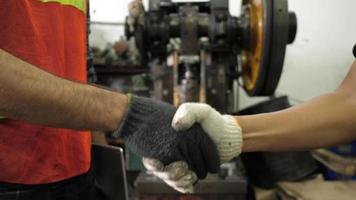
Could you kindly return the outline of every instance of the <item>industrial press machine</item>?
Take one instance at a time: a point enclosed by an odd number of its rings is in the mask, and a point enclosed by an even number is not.
[[[135,39],[137,48],[140,52],[142,65],[149,68],[154,81],[154,97],[173,104],[177,106],[185,102],[206,102],[219,111],[225,113],[235,113],[238,109],[238,88],[242,86],[249,96],[273,96],[282,72],[286,46],[294,41],[297,30],[297,18],[293,12],[288,12],[288,0],[242,0],[240,16],[232,16],[229,11],[229,0],[212,0],[204,2],[175,2],[171,0],[149,0],[149,9],[140,14],[140,19],[133,24],[131,19],[126,21],[126,37]],[[242,174],[235,174],[236,170],[227,167],[225,171],[235,171],[231,173],[224,173],[200,182],[196,187],[196,191],[200,196],[192,199],[243,199],[246,191],[246,181]],[[159,199],[174,199],[174,191],[154,177],[143,174],[137,180],[137,189],[140,194],[164,194],[170,197]]]
[[[142,64],[150,67],[155,81],[154,85],[156,98],[178,105],[185,102],[206,102],[222,112],[231,112],[236,111],[237,94],[237,86],[242,86],[250,96],[269,96],[273,95],[279,81],[283,66],[286,46],[294,41],[296,35],[297,25],[296,15],[288,10],[288,0],[242,0],[241,15],[236,17],[229,14],[229,0],[213,0],[205,2],[187,2],[179,3],[168,0],[149,0],[149,8],[144,14],[143,20],[135,24],[135,28],[133,32],[127,27],[126,32],[127,38],[134,37],[141,56]]]

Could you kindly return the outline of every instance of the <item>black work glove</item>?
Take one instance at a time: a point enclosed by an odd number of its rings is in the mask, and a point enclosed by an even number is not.
[[[218,153],[214,143],[198,124],[186,131],[178,132],[171,127],[172,120],[177,109],[169,104],[142,97],[132,96],[130,100],[130,104],[125,118],[119,130],[114,133],[114,137],[120,138],[124,140],[131,150],[143,157],[158,159],[166,165],[176,161],[186,161],[190,167],[197,175],[201,179],[205,178],[208,172],[213,173],[218,173],[220,162]]]

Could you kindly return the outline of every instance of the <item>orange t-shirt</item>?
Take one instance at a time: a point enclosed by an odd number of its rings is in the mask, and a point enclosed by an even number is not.
[[[58,76],[77,81],[86,82],[86,0],[0,0],[0,48],[23,60]],[[0,182],[31,185],[53,183],[86,173],[90,167],[90,155],[91,137],[88,132],[81,132],[72,130],[53,128],[35,125],[20,121],[5,119],[0,121]]]

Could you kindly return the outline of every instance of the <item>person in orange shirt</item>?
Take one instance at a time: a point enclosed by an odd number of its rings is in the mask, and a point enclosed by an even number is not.
[[[86,61],[86,24],[87,0],[0,0],[0,116],[6,117],[0,119],[0,199],[42,200],[59,199],[69,200],[78,199],[97,199],[97,192],[94,186],[94,178],[90,170],[91,160],[91,137],[89,131],[99,131],[114,132],[113,136],[122,138],[131,149],[142,156],[157,159],[166,164],[181,160],[189,163],[189,168],[200,178],[204,178],[208,172],[217,172],[219,165],[218,153],[215,145],[209,136],[197,125],[187,131],[177,132],[170,125],[176,109],[171,105],[145,98],[122,94],[87,84]]]

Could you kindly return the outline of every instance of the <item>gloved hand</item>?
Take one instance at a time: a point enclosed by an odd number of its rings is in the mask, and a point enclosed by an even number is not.
[[[190,128],[180,132],[175,131],[171,126],[171,123],[176,110],[172,105],[146,98],[131,96],[129,102],[129,107],[125,118],[121,126],[113,135],[115,138],[122,138],[131,150],[140,155],[147,158],[151,158],[159,160],[165,165],[171,164],[176,161],[184,161],[188,163],[190,169],[195,172],[200,179],[205,178],[208,172],[215,173],[219,170],[219,156],[215,144],[201,128],[200,125],[194,125]]]
[[[193,171],[189,170],[188,164],[186,162],[180,161],[174,162],[166,166],[162,165],[164,164],[158,160],[154,159],[143,158],[143,163],[146,169],[161,179],[170,186],[176,190],[182,193],[193,193],[193,185],[198,181],[198,177],[196,175]]]
[[[179,130],[184,130],[190,127],[196,122],[201,124],[203,128],[211,137],[217,145],[222,162],[227,162],[240,154],[241,150],[242,142],[241,129],[233,117],[229,115],[222,115],[208,105],[195,103],[188,103],[180,106],[172,122],[173,127]],[[187,168],[187,164],[183,162],[175,162],[166,166],[158,160],[152,159],[145,159],[144,157],[143,162],[146,169],[161,179],[166,183],[178,191],[184,193],[192,193],[194,188],[193,186],[197,179],[195,173]]]
[[[206,104],[196,103],[187,103],[181,105],[178,109],[173,119],[172,123],[172,127],[179,131],[186,130],[193,126],[193,124],[198,123],[201,125],[204,130],[210,137],[216,145],[219,153],[221,163],[227,162],[236,157],[241,153],[242,147],[242,131],[240,127],[234,117],[230,115],[222,115],[212,107]]]

